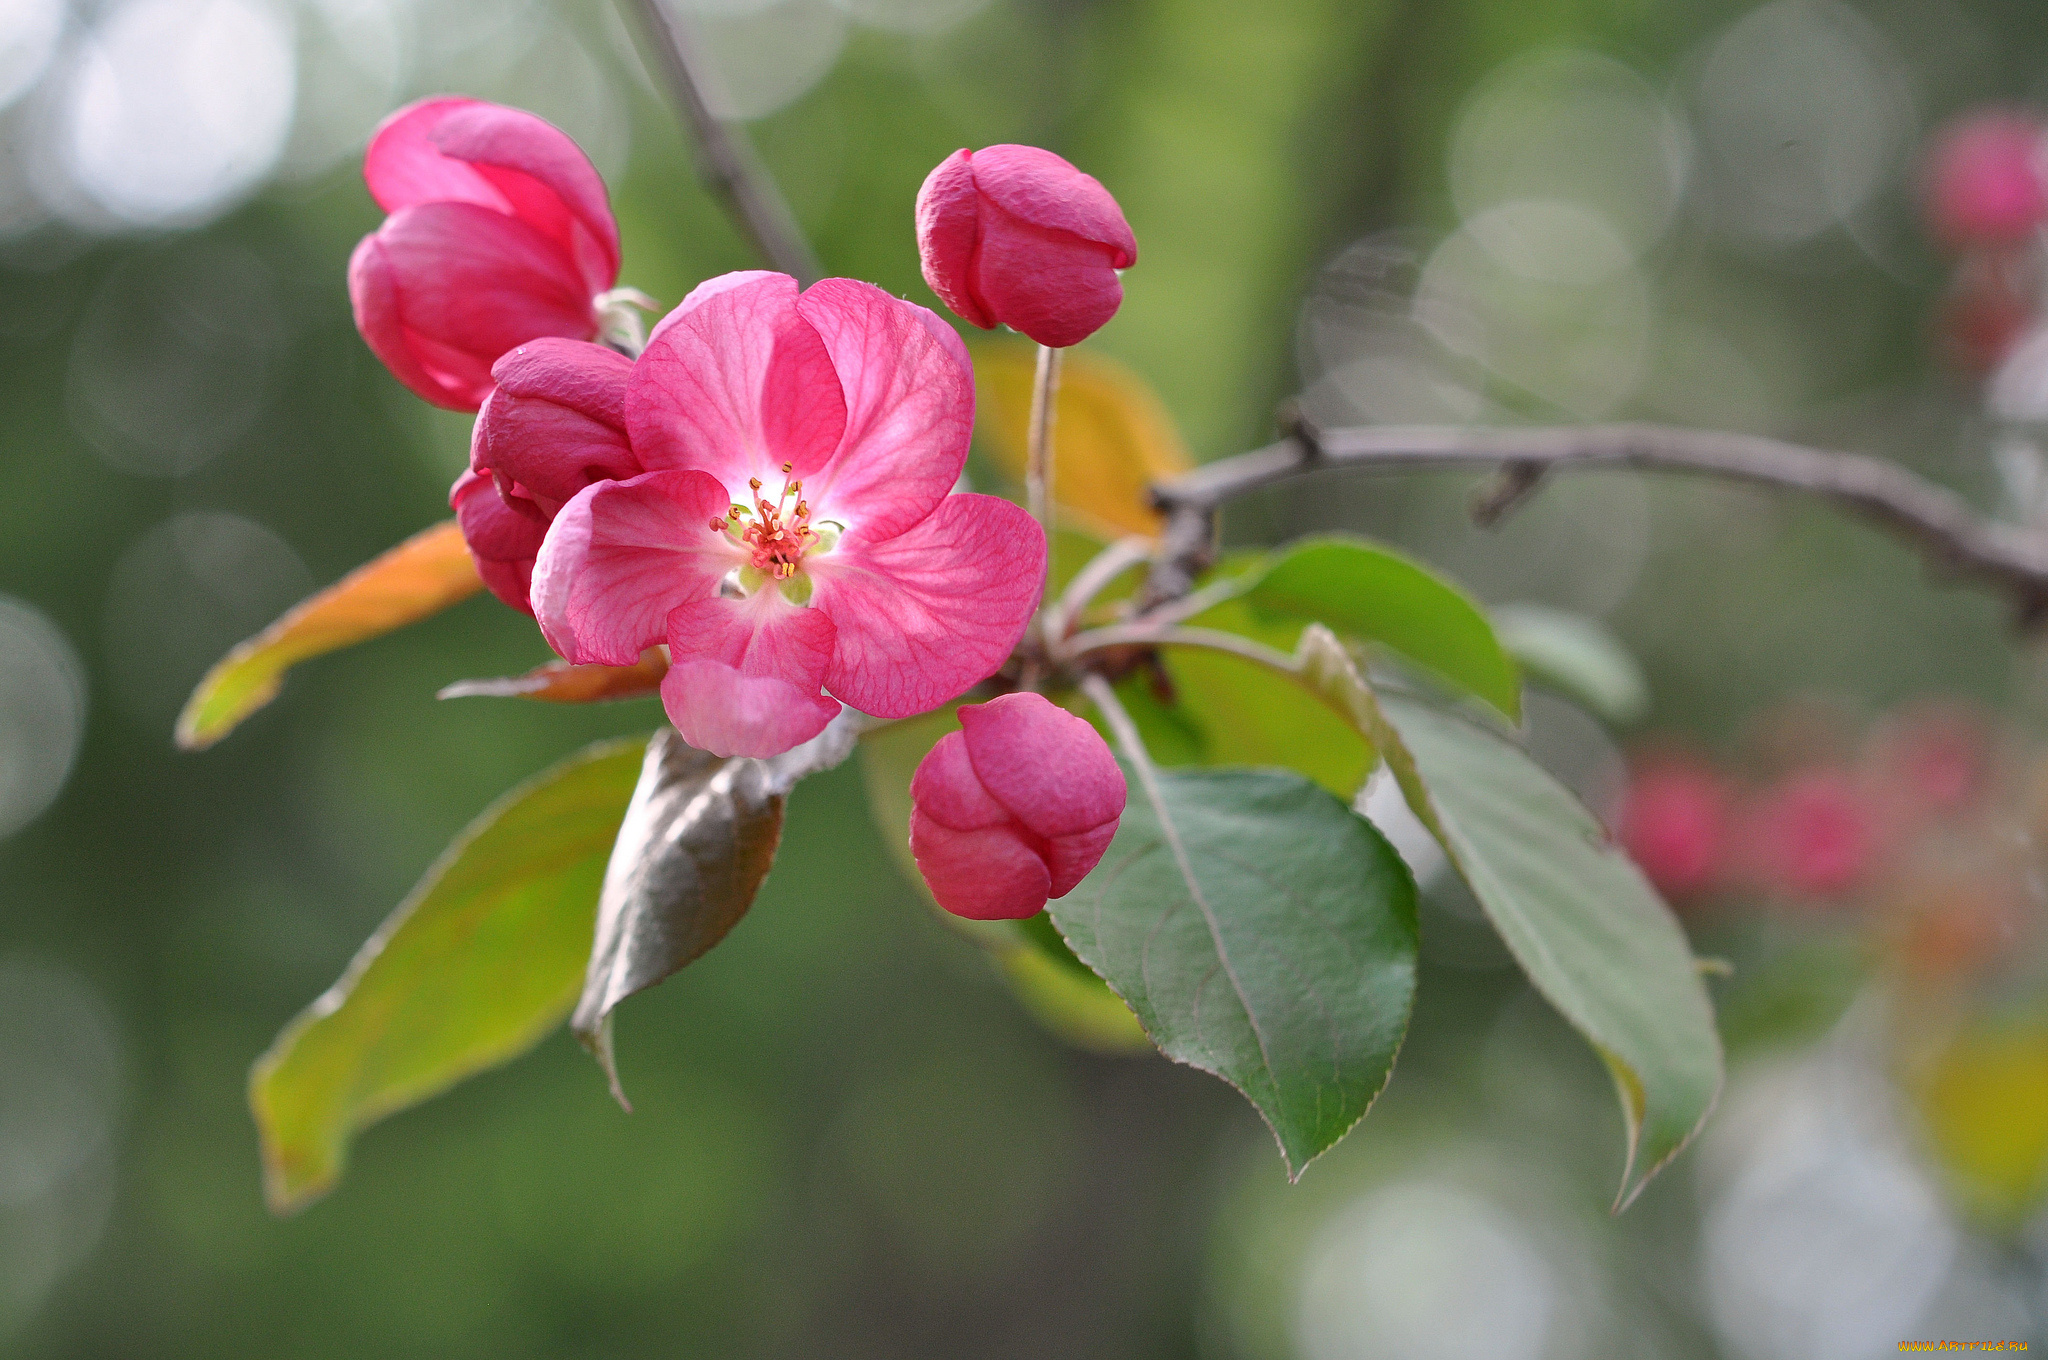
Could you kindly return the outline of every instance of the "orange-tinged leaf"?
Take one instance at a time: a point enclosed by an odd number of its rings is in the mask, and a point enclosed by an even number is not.
[[[457,524],[452,519],[416,535],[300,603],[260,633],[238,645],[203,677],[177,720],[175,732],[179,748],[195,751],[210,746],[277,694],[285,672],[298,662],[386,633],[444,609],[483,588]]]
[[[440,690],[437,698],[484,697],[518,697],[553,703],[587,703],[643,697],[657,693],[670,665],[665,647],[648,648],[633,666],[577,665],[562,661],[550,662],[517,677],[458,681]]]
[[[1054,427],[1053,496],[1073,526],[1105,537],[1156,533],[1161,522],[1148,497],[1149,484],[1187,472],[1192,463],[1172,418],[1146,382],[1118,362],[1081,350],[1064,351]],[[995,461],[1012,478],[1023,480],[1036,348],[1022,343],[986,342],[974,349],[980,430]]]

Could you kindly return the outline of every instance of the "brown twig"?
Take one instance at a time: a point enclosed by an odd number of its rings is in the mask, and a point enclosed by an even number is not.
[[[1184,592],[1211,555],[1216,511],[1223,503],[1252,491],[1325,469],[1379,472],[1450,468],[1504,468],[1502,480],[1475,504],[1476,515],[1496,517],[1530,495],[1549,474],[1579,468],[1620,468],[1697,474],[1813,495],[1889,529],[1946,574],[1978,580],[2012,596],[2027,627],[2048,621],[2048,534],[1983,518],[1952,493],[1889,461],[1860,454],[1824,451],[1766,437],[1642,424],[1536,427],[1386,426],[1319,430],[1297,423],[1282,439],[1262,449],[1211,463],[1152,490],[1155,503],[1166,515],[1161,558],[1147,584],[1147,598],[1162,601]]]
[[[772,267],[796,278],[805,288],[823,277],[823,270],[774,179],[761,164],[744,130],[719,114],[712,95],[723,90],[691,16],[677,13],[663,0],[630,0],[657,55],[657,65],[700,148],[702,173],[708,185],[723,199],[738,224]]]

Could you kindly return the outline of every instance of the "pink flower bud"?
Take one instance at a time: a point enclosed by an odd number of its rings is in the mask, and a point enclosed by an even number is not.
[[[1121,306],[1122,288],[1116,272],[1136,262],[1136,241],[1116,201],[1100,183],[1049,151],[1022,145],[997,145],[976,153],[962,148],[930,173],[916,200],[916,223],[924,279],[957,315],[984,330],[1003,324],[1056,349],[1077,344],[1105,324]]]
[[[1766,793],[1745,819],[1745,847],[1760,886],[1808,898],[1837,897],[1860,885],[1871,865],[1876,848],[1873,810],[1847,772],[1823,767],[1794,774]]]
[[[535,559],[544,540],[546,524],[538,515],[501,497],[489,476],[465,470],[450,489],[450,504],[484,583],[503,603],[532,614],[528,599]]]
[[[2038,119],[2008,110],[1972,114],[1947,127],[1937,138],[1927,160],[1927,213],[1936,236],[1959,249],[2024,242],[2048,220],[2048,145]]]
[[[1041,911],[1049,898],[1064,896],[1094,868],[1114,837],[1126,799],[1126,784],[1116,761],[1092,726],[1034,693],[1018,692],[957,710],[964,730],[946,735],[928,753],[913,777],[910,843],[921,872],[941,907],[970,920],[1021,919]]]
[[[1688,757],[1664,757],[1643,765],[1631,777],[1616,823],[1616,838],[1660,892],[1670,897],[1682,897],[1711,887],[1721,873],[1727,846],[1727,796],[1723,780],[1703,762]]]
[[[589,340],[599,332],[595,298],[615,285],[620,262],[617,231],[600,175],[568,136],[532,113],[464,98],[436,97],[413,104],[387,118],[369,143],[363,170],[372,196],[391,216],[359,244],[350,261],[349,287],[357,325],[369,346],[400,381],[428,402],[452,409],[476,410],[491,389],[491,365],[515,346],[545,335]]]
[[[631,478],[645,471],[631,449],[625,427],[625,394],[632,361],[598,344],[546,337],[520,346],[503,356],[491,371],[496,386],[485,400],[472,432],[471,465],[450,492],[467,543],[487,584],[504,602],[530,614],[530,578],[546,529],[566,502],[593,482]]]

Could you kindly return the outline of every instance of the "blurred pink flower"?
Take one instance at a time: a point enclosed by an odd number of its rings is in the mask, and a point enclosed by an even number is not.
[[[595,481],[626,479],[646,471],[632,451],[626,428],[626,390],[632,362],[609,348],[582,341],[543,337],[504,354],[491,371],[495,387],[485,401],[473,429],[470,466],[450,493],[467,541],[488,586],[507,604],[531,614],[530,582],[545,530],[566,502]]]
[[[1043,909],[1048,898],[1065,896],[1095,867],[1115,835],[1127,795],[1123,773],[1092,725],[1032,692],[1018,692],[957,710],[964,730],[944,736],[927,755],[913,776],[910,843],[920,870],[938,903],[952,914],[981,920],[1025,918]]]
[[[2048,147],[2040,120],[2024,112],[1997,110],[1966,115],[1939,133],[1928,156],[1926,175],[1927,212],[1936,236],[1958,249],[2011,244],[2026,240],[2048,221]]]
[[[1764,793],[1742,819],[1743,856],[1759,886],[1805,898],[1838,897],[1862,883],[1877,848],[1873,810],[1848,772],[1833,768],[1816,768],[1795,773]]]
[[[349,265],[349,286],[356,322],[366,342],[399,380],[433,405],[475,411],[490,391],[492,365],[518,344],[545,336],[590,340],[599,332],[595,298],[617,282],[619,240],[601,177],[569,136],[529,112],[469,99],[443,96],[422,100],[393,114],[378,128],[366,151],[364,171],[371,195],[391,216],[357,246]]]
[[[784,274],[746,272],[706,281],[659,325],[628,381],[625,411],[633,454],[648,472],[619,481],[601,480],[576,493],[553,519],[535,569],[531,601],[550,644],[578,663],[633,664],[647,646],[667,642],[673,663],[661,690],[669,716],[689,744],[722,755],[771,756],[816,735],[844,703],[889,719],[927,711],[994,672],[1008,656],[1039,600],[1047,543],[1025,511],[993,496],[950,493],[964,463],[973,421],[973,374],[959,337],[935,315],[861,282],[830,278],[803,292]]]
[[[1133,234],[1114,198],[1100,183],[1051,152],[1030,146],[996,145],[977,152],[960,149],[930,172],[915,204],[918,241],[925,280],[956,314],[984,330],[1003,323],[1048,347],[1075,345],[1105,324],[1119,308],[1123,291],[1116,271],[1134,265],[1137,249]]]
[[[1616,838],[1660,892],[1669,897],[1681,897],[1710,888],[1720,876],[1727,847],[1727,792],[1722,778],[1705,762],[1688,756],[1663,756],[1647,761],[1633,772],[1616,819]]]

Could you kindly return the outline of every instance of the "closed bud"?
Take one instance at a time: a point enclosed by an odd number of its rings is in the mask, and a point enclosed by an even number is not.
[[[629,479],[645,471],[633,453],[625,429],[625,390],[632,363],[616,352],[588,342],[549,338],[522,345],[503,356],[491,371],[495,385],[479,413],[472,435],[471,465],[451,490],[451,502],[485,583],[506,603],[529,614],[531,573],[546,529],[563,505],[592,482]]]
[[[911,848],[932,895],[950,913],[972,919],[1021,919],[1042,910],[1048,899],[1066,895],[1096,866],[1114,837],[1127,796],[1123,773],[1093,726],[1034,693],[1019,692],[958,710],[963,730],[943,737],[921,763],[912,781]]]
[[[1053,153],[1029,146],[997,145],[975,153],[964,149],[949,157],[928,176],[917,198],[916,222],[923,277],[956,314],[984,330],[1002,324],[1056,349],[1077,344],[1105,324],[1119,308],[1123,294],[1117,272],[1136,262],[1136,241],[1115,199],[1095,180]]]

